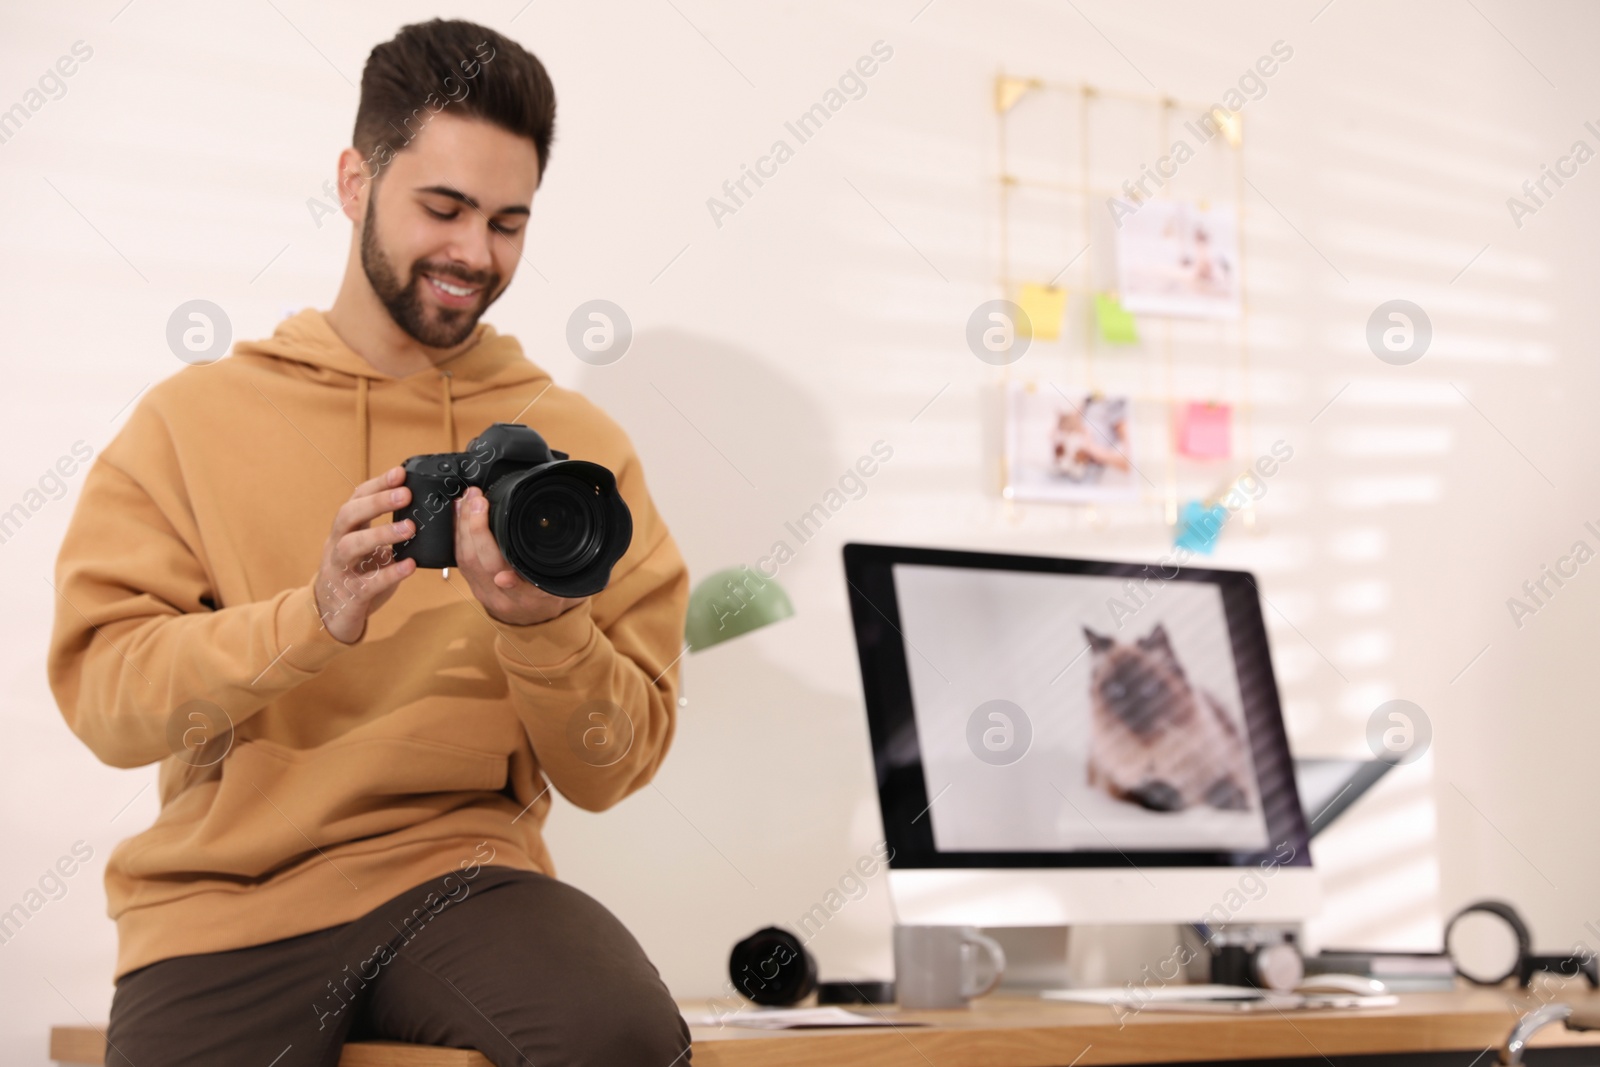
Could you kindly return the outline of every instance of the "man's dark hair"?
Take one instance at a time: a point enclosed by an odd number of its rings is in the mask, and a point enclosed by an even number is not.
[[[537,152],[541,185],[554,133],[556,103],[554,89],[545,68],[533,54],[500,33],[467,21],[437,19],[403,27],[393,39],[373,47],[364,68],[352,144],[367,157],[367,176],[374,178],[441,110],[452,107],[455,115],[485,120],[511,133],[532,139]]]

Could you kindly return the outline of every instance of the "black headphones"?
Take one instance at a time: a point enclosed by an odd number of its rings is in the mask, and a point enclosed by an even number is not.
[[[1550,971],[1569,978],[1583,974],[1591,988],[1600,988],[1600,971],[1595,956],[1587,953],[1568,955],[1533,953],[1530,928],[1517,911],[1507,902],[1491,899],[1474,902],[1461,909],[1449,920],[1444,933],[1444,951],[1455,967],[1456,973],[1468,981],[1481,986],[1496,986],[1515,976],[1521,987],[1528,988],[1535,971]],[[1470,914],[1488,914],[1502,921],[1514,936],[1517,948],[1516,958],[1504,973],[1494,974],[1473,973],[1463,967],[1456,950],[1452,945],[1451,934],[1458,922]]]

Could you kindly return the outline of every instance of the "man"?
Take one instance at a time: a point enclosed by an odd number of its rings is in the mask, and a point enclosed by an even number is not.
[[[688,1032],[655,969],[623,926],[595,900],[557,881],[540,833],[554,789],[586,810],[604,809],[650,781],[671,742],[688,575],[621,428],[581,396],[560,387],[479,317],[512,281],[553,136],[555,95],[542,64],[512,40],[468,22],[415,24],[373,50],[364,72],[353,146],[340,154],[336,189],[354,226],[344,282],[329,312],[303,311],[216,364],[187,368],[151,389],[91,470],[59,558],[49,681],[68,724],[102,761],[122,768],[161,762],[159,818],[111,854],[105,881],[119,936],[108,1065],[335,1065],[344,1042],[357,1037],[476,1048],[499,1065],[688,1063]],[[559,449],[613,470],[634,522],[633,542],[602,593],[575,601],[546,594],[510,569],[490,532],[484,495],[473,488],[454,505],[457,569],[419,572],[391,548],[415,532],[389,515],[410,500],[399,464],[414,454],[458,451],[494,421],[524,421]]]

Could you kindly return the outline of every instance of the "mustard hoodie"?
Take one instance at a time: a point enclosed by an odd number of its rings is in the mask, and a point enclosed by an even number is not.
[[[58,559],[48,680],[68,725],[104,763],[131,768],[159,761],[160,814],[150,828],[117,845],[104,878],[120,945],[114,978],[164,958],[257,945],[351,921],[408,887],[478,862],[556,873],[540,833],[555,789],[582,809],[602,810],[650,781],[672,740],[688,583],[685,563],[649,497],[637,457],[620,427],[581,395],[554,385],[513,340],[480,323],[470,348],[435,368],[397,379],[376,371],[338,337],[318,310],[287,318],[268,341],[237,344],[229,359],[185,369],[151,389],[89,471]],[[555,448],[611,468],[634,519],[633,541],[604,591],[548,622],[518,627],[490,619],[457,571],[417,570],[369,620],[361,640],[345,646],[322,628],[311,586],[336,511],[359,483],[415,454],[457,450],[496,420],[530,424]],[[186,706],[199,699],[221,708],[234,727],[228,754],[204,767],[182,743]],[[588,701],[620,705],[633,732],[625,754],[602,767],[583,745]]]

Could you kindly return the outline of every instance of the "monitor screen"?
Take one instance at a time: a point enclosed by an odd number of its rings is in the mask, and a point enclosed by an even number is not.
[[[1307,822],[1299,804],[1254,580],[1245,572],[868,545],[847,545],[845,558],[886,833],[897,867],[1244,866],[1270,860],[1309,865]]]

